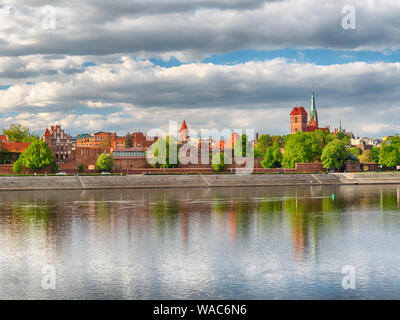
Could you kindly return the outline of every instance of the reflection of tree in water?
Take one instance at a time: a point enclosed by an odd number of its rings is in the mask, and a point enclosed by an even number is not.
[[[163,232],[167,226],[175,226],[179,221],[179,202],[176,200],[169,201],[159,201],[155,203],[150,205],[150,211],[152,219],[154,226],[158,231]]]
[[[29,202],[12,202],[11,209],[13,213],[13,216],[16,221],[25,225],[35,224],[36,225],[40,225],[44,227],[49,225],[50,221],[55,218],[56,214],[56,210],[54,209],[56,206],[55,202],[41,201],[33,201]]]
[[[399,205],[398,198],[398,191],[399,190],[396,189],[392,190],[381,190],[380,197],[380,207],[382,211],[385,211],[398,210]]]
[[[218,213],[221,214],[226,214],[229,210],[229,206],[225,198],[220,197],[216,197],[213,199],[212,206],[212,212]]]
[[[263,226],[267,226],[269,227],[276,226],[282,223],[283,202],[282,199],[277,200],[275,199],[265,199],[259,203],[259,207],[258,210],[260,214],[260,221]]]
[[[249,234],[250,229],[251,217],[254,212],[256,208],[256,204],[253,202],[245,200],[236,200],[238,201],[234,201],[234,208],[237,234],[243,236],[247,237]]]
[[[102,222],[110,220],[109,219],[111,211],[112,213],[112,208],[114,204],[103,199],[102,200],[96,201],[95,204],[95,211],[97,219]]]
[[[304,198],[298,196],[285,199],[285,211],[288,216],[292,229],[292,237],[293,249],[296,257],[304,258],[305,256],[310,255],[316,258],[318,254],[318,243],[322,230],[320,229],[324,228],[324,230],[339,228],[344,221],[341,216],[336,213],[343,211],[346,205],[344,199],[339,199],[333,200],[329,194],[325,196]]]

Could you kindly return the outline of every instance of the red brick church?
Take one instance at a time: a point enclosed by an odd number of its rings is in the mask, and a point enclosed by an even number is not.
[[[329,131],[329,127],[320,128],[318,121],[318,114],[316,109],[315,102],[314,91],[311,98],[310,115],[310,120],[308,120],[308,114],[306,110],[302,106],[293,108],[290,114],[291,128],[291,134],[298,132],[313,132],[319,129],[325,131]]]

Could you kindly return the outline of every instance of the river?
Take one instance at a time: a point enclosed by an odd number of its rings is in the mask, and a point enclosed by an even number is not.
[[[36,191],[0,192],[0,299],[400,299],[400,186],[342,186],[211,188],[61,191]],[[344,278],[351,276],[352,289],[345,289],[342,284]],[[47,283],[54,283],[55,287],[47,287],[42,283],[49,274],[52,278]]]

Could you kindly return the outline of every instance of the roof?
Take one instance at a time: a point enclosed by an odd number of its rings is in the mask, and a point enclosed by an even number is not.
[[[50,132],[47,127],[44,134],[44,136],[49,136],[50,134]]]
[[[8,140],[8,139],[7,135],[0,135],[0,142],[7,142]]]
[[[7,142],[1,144],[1,149],[6,151],[11,152],[22,153],[26,148],[30,146],[31,143],[15,142]]]
[[[301,106],[299,107],[294,107],[291,112],[290,115],[307,115],[307,113],[305,109],[303,109],[305,108]]]
[[[183,120],[180,130],[181,131],[189,129],[188,128],[185,120]]]
[[[130,151],[145,151],[148,149],[144,147],[132,147],[130,148],[113,148],[113,151],[125,151],[123,152]]]

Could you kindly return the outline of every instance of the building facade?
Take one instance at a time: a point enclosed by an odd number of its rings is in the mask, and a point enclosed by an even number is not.
[[[65,133],[64,129],[62,129],[61,125],[50,126],[50,131],[47,127],[42,137],[42,140],[47,143],[50,149],[55,156],[57,161],[62,160],[70,159],[72,157],[72,153],[76,146],[72,139],[70,135]]]

